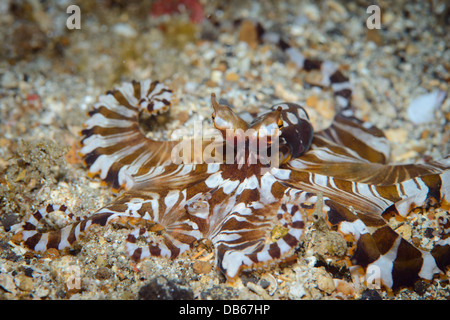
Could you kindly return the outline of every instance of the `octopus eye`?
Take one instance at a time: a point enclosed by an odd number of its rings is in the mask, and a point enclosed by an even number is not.
[[[278,128],[281,129],[282,129],[284,125],[283,126],[283,121],[279,121],[281,122],[278,122]]]
[[[214,122],[215,119],[215,115],[213,114],[212,113],[211,117]]]

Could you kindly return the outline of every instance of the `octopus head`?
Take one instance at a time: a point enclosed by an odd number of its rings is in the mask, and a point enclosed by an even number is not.
[[[224,134],[228,130],[236,130],[240,129],[244,131],[248,129],[248,124],[243,120],[236,114],[235,114],[231,108],[225,105],[220,105],[216,100],[215,94],[213,92],[211,95],[211,101],[214,111],[212,114],[212,118],[215,128],[219,130]]]
[[[283,127],[283,121],[281,115],[281,107],[274,111],[267,113],[262,116],[255,119],[250,125],[236,114],[231,108],[225,105],[220,105],[216,100],[214,92],[211,96],[211,101],[214,111],[212,114],[212,118],[215,128],[221,131],[223,135],[227,140],[232,139],[242,139],[246,141],[252,140],[265,139],[269,145],[273,139],[280,135],[280,131]]]

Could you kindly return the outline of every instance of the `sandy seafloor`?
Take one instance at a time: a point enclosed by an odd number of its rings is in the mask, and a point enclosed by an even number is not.
[[[280,30],[308,57],[334,61],[349,76],[354,87],[354,103],[359,117],[375,124],[385,131],[393,146],[392,162],[420,162],[441,158],[449,153],[450,129],[450,103],[448,98],[434,110],[427,122],[416,124],[408,117],[407,109],[413,99],[435,90],[449,92],[450,74],[450,42],[449,7],[442,1],[377,1],[382,13],[381,30],[369,30],[366,25],[368,1],[231,1],[225,5],[216,1],[201,1],[206,17],[215,14],[222,27],[190,22],[188,12],[158,17],[152,16],[150,3],[142,4],[138,1],[67,1],[3,0],[0,8],[0,222],[0,299],[135,299],[139,298],[184,299],[448,299],[450,292],[448,276],[390,293],[383,289],[371,289],[352,283],[349,271],[338,264],[342,239],[318,225],[311,225],[291,261],[244,273],[232,287],[215,268],[213,255],[200,247],[174,260],[151,258],[136,264],[126,255],[124,243],[129,229],[116,227],[94,228],[67,256],[55,253],[34,254],[12,243],[8,227],[31,211],[48,204],[65,204],[78,215],[90,214],[116,197],[109,188],[90,178],[77,155],[79,132],[96,97],[124,81],[150,79],[166,81],[174,90],[176,98],[171,114],[172,122],[156,136],[169,136],[173,129],[190,126],[199,119],[210,125],[210,94],[214,92],[237,110],[253,110],[285,100],[305,105],[316,129],[322,128],[330,122],[335,112],[332,92],[308,85],[308,76],[296,69],[277,48],[266,44],[256,45],[233,21],[247,18],[259,21],[268,29]],[[426,249],[432,245],[432,223],[425,219],[414,219],[393,227],[407,239]],[[75,3],[81,8],[81,29],[70,30],[66,27],[67,7]],[[65,223],[57,214],[48,222],[57,226]],[[70,289],[74,274],[79,276],[80,286]],[[425,217],[434,216],[438,208],[423,213]]]

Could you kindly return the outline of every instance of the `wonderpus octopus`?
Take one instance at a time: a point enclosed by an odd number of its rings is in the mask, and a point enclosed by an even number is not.
[[[450,221],[447,214],[438,219],[438,238],[431,252],[419,249],[396,233],[386,221],[390,218],[407,219],[411,213],[418,214],[416,208],[437,205],[448,210],[450,206],[450,157],[422,164],[389,164],[389,144],[381,130],[354,117],[350,103],[351,92],[347,78],[338,70],[302,57],[290,47],[284,46],[284,50],[307,70],[316,69],[326,74],[341,107],[328,129],[314,132],[305,109],[294,103],[281,103],[264,110],[249,121],[229,107],[218,103],[212,94],[213,124],[222,134],[222,139],[212,140],[193,138],[176,141],[159,141],[148,138],[141,130],[142,119],[167,111],[171,103],[172,93],[164,83],[149,80],[127,83],[99,97],[82,132],[81,153],[91,176],[98,175],[115,189],[126,189],[113,202],[87,217],[76,217],[63,205],[50,205],[31,214],[28,220],[11,228],[26,247],[41,252],[53,248],[59,250],[71,247],[90,226],[121,222],[136,226],[127,239],[127,251],[135,261],[151,256],[178,257],[203,240],[208,238],[214,249],[216,267],[230,280],[236,278],[241,270],[281,260],[292,255],[301,242],[306,223],[313,214],[323,215],[329,226],[341,233],[350,244],[348,264],[357,269],[377,268],[380,280],[385,287],[394,289],[412,285],[419,279],[432,279],[435,274],[445,273],[450,261]],[[53,210],[65,211],[74,222],[61,229],[44,233],[39,231],[42,219]],[[272,236],[275,229],[279,231],[277,237]]]

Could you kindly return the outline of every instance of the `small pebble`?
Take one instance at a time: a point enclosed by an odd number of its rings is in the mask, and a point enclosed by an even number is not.
[[[383,43],[383,39],[380,30],[376,29],[368,29],[367,32],[366,37],[368,41],[370,41],[374,42],[377,46],[381,46]]]
[[[331,275],[322,268],[318,268],[324,270],[320,272],[317,279],[317,285],[320,290],[325,292],[329,294],[333,292],[335,289],[335,285]]]
[[[227,81],[235,82],[239,81],[240,77],[237,73],[231,72],[226,74],[225,79]]]
[[[362,294],[360,299],[363,300],[383,300],[378,292],[378,291],[371,289],[366,289]]]
[[[428,286],[426,282],[421,280],[420,280],[416,282],[413,289],[418,295],[422,296],[426,293]]]
[[[9,274],[0,274],[0,288],[10,293],[16,294],[16,285],[14,279],[14,277]]]
[[[223,73],[222,71],[218,70],[213,70],[211,73],[211,80],[217,83],[220,83],[222,79]]]
[[[401,143],[405,143],[408,137],[408,132],[406,129],[402,128],[397,128],[393,129],[389,129],[385,130],[385,134],[387,138],[390,142]]]
[[[116,23],[112,28],[113,32],[117,34],[118,35],[128,38],[133,38],[137,36],[137,32],[136,31],[132,26],[127,23]]]
[[[15,283],[18,288],[23,291],[29,291],[33,290],[33,279],[21,274],[15,277],[14,280]]]
[[[339,279],[333,279],[336,291],[337,292],[345,296],[352,296],[356,295],[355,290],[352,284],[346,281]]]
[[[400,234],[404,239],[408,241],[411,240],[412,233],[412,229],[411,225],[407,224],[403,224],[403,225],[396,229],[396,232]]]
[[[50,293],[51,292],[49,288],[43,287],[39,287],[35,289],[34,293],[37,297],[42,298],[43,298],[47,297]]]
[[[247,43],[252,49],[256,48],[258,44],[258,36],[257,31],[255,25],[252,21],[247,20],[242,23],[241,28],[239,34],[239,41],[243,41]]]
[[[55,259],[59,257],[60,255],[59,251],[58,250],[54,248],[51,248],[47,250],[44,254],[44,255],[50,259]]]
[[[193,300],[193,292],[190,290],[185,288],[183,284],[176,281],[170,280],[163,276],[158,276],[150,281],[148,284],[141,287],[138,294],[138,299],[141,300]]]
[[[96,261],[95,262],[97,266],[102,267],[106,265],[106,261],[104,257],[102,255],[98,255],[96,258]]]
[[[247,286],[247,288],[260,296],[265,300],[266,300],[270,299],[270,297],[266,291],[259,285],[251,282],[248,282],[246,286]]]
[[[96,278],[101,280],[104,279],[108,279],[110,276],[110,272],[108,268],[104,267],[100,267],[95,274],[95,276]]]
[[[430,93],[422,95],[413,99],[409,105],[407,111],[408,116],[409,120],[416,124],[430,122],[435,120],[435,116],[434,111],[438,109],[442,104],[445,99],[446,95],[445,91],[439,90],[435,90]]]
[[[267,289],[269,287],[270,283],[270,282],[265,279],[261,279],[259,283],[259,284],[262,288]]]
[[[210,79],[211,80],[207,80],[205,83],[207,87],[213,88],[218,86],[218,83]]]
[[[18,79],[17,81],[16,75],[12,72],[6,71],[3,75],[1,81],[1,85],[3,88],[10,89],[17,87],[19,84]]]
[[[209,273],[212,269],[212,266],[210,262],[206,261],[201,261],[199,260],[194,262],[192,267],[193,267],[194,272],[198,274],[205,274]]]

